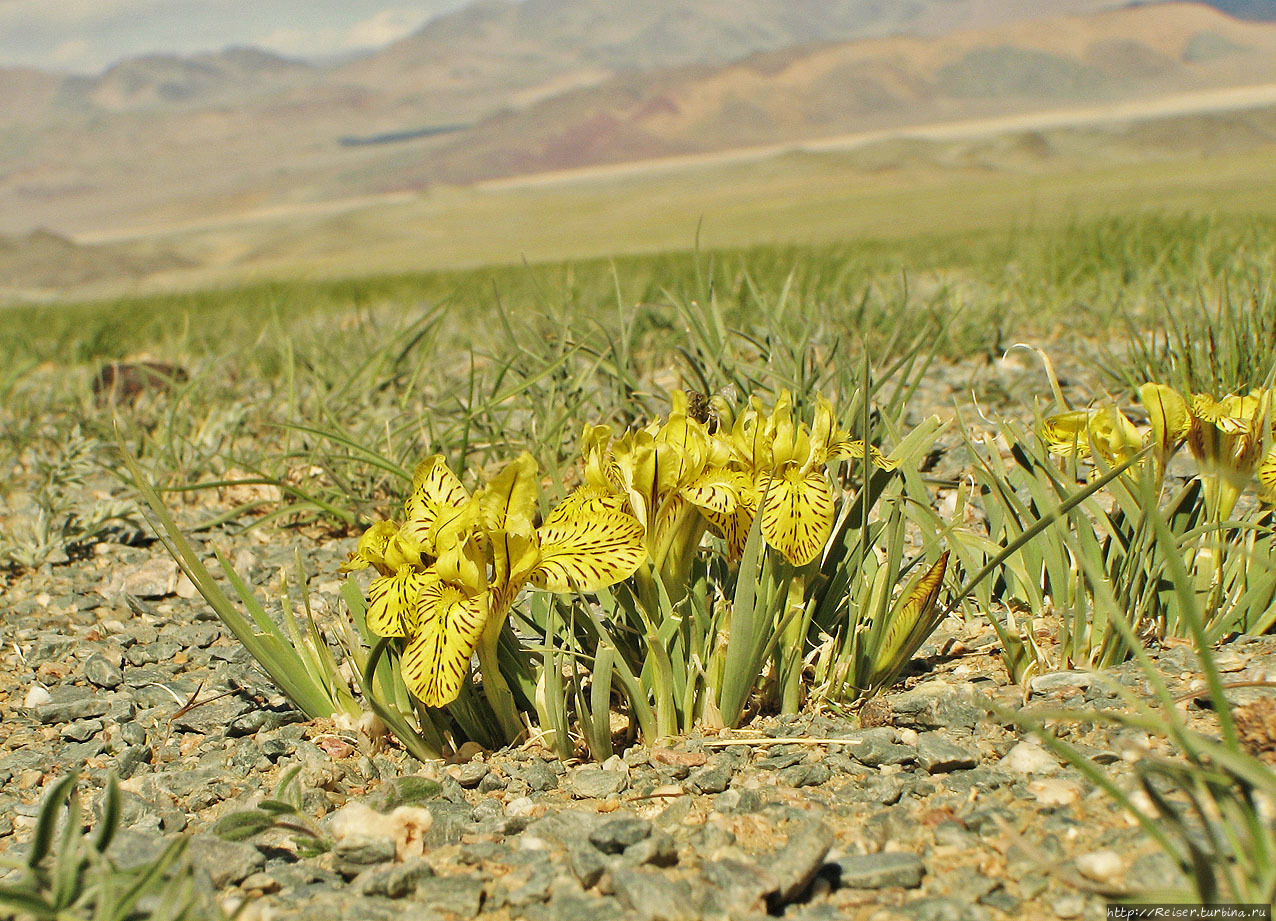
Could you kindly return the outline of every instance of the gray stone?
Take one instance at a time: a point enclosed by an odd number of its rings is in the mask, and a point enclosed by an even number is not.
[[[424,839],[425,846],[430,848],[459,843],[463,835],[469,832],[473,825],[472,819],[473,811],[469,806],[440,801],[435,801],[426,805],[432,816],[433,822]]]
[[[124,658],[130,665],[141,666],[159,663],[166,663],[172,660],[175,655],[183,650],[182,646],[175,642],[165,640],[159,642],[133,645],[125,651]]]
[[[593,846],[605,854],[619,854],[629,847],[647,838],[652,833],[652,824],[647,820],[627,816],[609,820],[589,833],[588,839]]]
[[[979,905],[973,905],[959,899],[943,897],[929,897],[914,901],[905,906],[903,910],[914,921],[990,921],[991,915],[987,909]]]
[[[727,789],[731,779],[732,771],[728,765],[720,764],[706,764],[690,774],[686,781],[686,788],[694,792],[704,794],[713,794],[720,793]]]
[[[899,776],[878,774],[870,776],[845,789],[844,793],[851,802],[892,805],[900,800],[904,789],[904,782]]]
[[[842,743],[850,755],[857,761],[868,766],[875,767],[883,765],[906,764],[914,762],[917,757],[917,751],[912,747],[896,743],[894,739],[896,734],[894,729],[887,727],[879,727],[860,731]]]
[[[666,832],[658,830],[646,838],[625,848],[623,854],[625,862],[634,865],[649,865],[663,867],[674,866],[678,861],[677,846],[672,836]]]
[[[145,728],[141,724],[131,721],[122,724],[119,728],[120,738],[129,745],[143,745],[146,741],[147,737]]]
[[[693,921],[700,916],[694,904],[692,888],[686,880],[672,879],[657,871],[640,869],[619,868],[612,871],[611,880],[613,890],[620,903],[632,912],[631,917],[645,921]]]
[[[605,770],[595,767],[582,767],[569,776],[567,789],[574,797],[583,799],[602,798],[618,794],[628,788],[628,779],[622,772]]]
[[[732,917],[749,912],[766,912],[766,896],[778,890],[780,884],[776,877],[769,871],[752,863],[730,859],[702,862],[700,866],[700,877],[713,887],[715,892],[709,899],[714,908]]]
[[[195,835],[190,838],[189,852],[193,865],[207,872],[216,888],[221,889],[240,882],[251,874],[265,867],[265,857],[252,845],[247,843],[226,841],[212,835]]]
[[[523,911],[522,917],[529,921],[627,921],[628,915],[616,899],[585,895],[568,894],[555,896],[548,903],[528,905]]]
[[[92,684],[105,689],[112,689],[120,685],[123,680],[123,673],[121,669],[101,654],[94,654],[85,662],[84,669],[85,678]]]
[[[919,735],[917,747],[918,764],[929,774],[937,774],[974,768],[978,763],[978,755],[971,751],[950,741],[938,732],[924,732]]]
[[[591,846],[577,846],[569,849],[568,854],[569,867],[583,888],[588,889],[597,884],[606,869],[606,863],[598,850]]]
[[[526,878],[507,893],[506,900],[511,906],[520,907],[548,900],[557,871],[553,864],[546,862],[533,865]]]
[[[895,887],[914,888],[920,886],[925,870],[922,860],[917,855],[901,853],[875,853],[843,857],[834,864],[838,870],[838,885],[843,888],[874,889]]]
[[[768,868],[778,881],[773,906],[789,904],[804,892],[821,868],[834,840],[833,834],[823,823],[815,822],[790,833],[788,842],[768,863]]]
[[[253,709],[253,703],[236,696],[230,696],[211,701],[206,704],[197,704],[173,719],[171,725],[175,731],[195,732],[206,735],[222,735],[229,724],[238,717]]]
[[[348,837],[338,843],[333,850],[333,866],[336,871],[347,878],[352,878],[371,867],[391,862],[395,859],[396,849],[393,839],[380,836],[356,834]]]
[[[988,710],[987,699],[970,684],[950,685],[938,680],[931,680],[923,683],[908,691],[890,698],[894,724],[898,727],[919,729],[958,728],[974,728],[984,717]]]
[[[1047,673],[1033,677],[1029,682],[1029,686],[1032,692],[1042,694],[1062,690],[1081,690],[1089,687],[1093,684],[1094,676],[1088,672],[1071,670]]]
[[[478,915],[481,908],[484,891],[482,879],[462,873],[445,877],[435,876],[418,880],[412,899],[436,910],[447,912],[462,918],[472,918]]]
[[[461,766],[456,777],[457,782],[465,789],[472,789],[476,787],[489,776],[489,767],[481,762],[471,762]],[[502,781],[498,786],[481,792],[488,792],[492,789],[499,789],[505,787]]]
[[[109,709],[111,703],[93,690],[64,685],[49,689],[51,701],[35,708],[35,716],[42,724],[53,724],[64,723],[104,716]]]
[[[791,787],[816,786],[821,785],[829,780],[831,773],[825,765],[819,762],[803,762],[783,769],[779,771],[777,777],[780,782]]]
[[[62,727],[60,734],[63,739],[76,742],[85,742],[92,738],[103,729],[103,722],[98,719],[85,719],[67,724]]]
[[[532,792],[544,792],[558,788],[559,780],[557,775],[544,761],[535,760],[520,771],[520,775]]]
[[[156,860],[165,849],[167,842],[162,836],[148,832],[125,828],[118,831],[114,837],[107,854],[120,870],[133,870]]]
[[[153,557],[140,564],[125,570],[122,574],[121,590],[125,593],[141,599],[161,598],[172,594],[175,590],[178,578],[178,566],[174,561],[165,557]]]
[[[405,862],[387,867],[378,867],[364,871],[357,879],[355,889],[362,894],[369,896],[383,896],[393,899],[400,899],[413,894],[421,880],[434,876],[434,872],[428,862],[421,858],[410,858]]]
[[[554,842],[569,849],[577,846],[593,848],[588,839],[591,832],[607,821],[607,817],[592,810],[581,808],[567,808],[560,811],[552,812],[531,822],[526,829],[526,835]]]

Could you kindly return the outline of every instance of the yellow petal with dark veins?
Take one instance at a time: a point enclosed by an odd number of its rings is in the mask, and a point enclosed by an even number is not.
[[[369,586],[369,601],[366,617],[367,628],[374,634],[385,637],[402,637],[411,635],[419,625],[418,602],[422,589],[432,577],[422,571],[404,568],[391,575],[374,579]]]
[[[790,466],[777,475],[762,474],[756,487],[763,498],[761,513],[761,533],[768,544],[776,549],[796,566],[808,564],[820,554],[831,531],[835,515],[833,494],[826,476],[821,470],[803,474],[797,466]]]
[[[538,587],[556,592],[593,591],[616,583],[632,575],[646,557],[643,526],[634,517],[601,501],[582,502],[569,500],[556,509],[537,532],[540,548],[541,560],[532,575],[532,582]]]
[[[420,463],[414,472],[412,489],[404,507],[405,515],[412,534],[419,542],[426,543],[428,533],[441,508],[457,508],[465,504],[469,496],[463,485],[447,465],[442,455],[433,455]]]
[[[434,581],[423,589],[418,604],[421,624],[401,656],[401,674],[408,689],[427,706],[442,707],[456,699],[468,674],[470,659],[482,633],[487,617],[486,599],[482,596],[470,597],[458,587],[442,581]]]

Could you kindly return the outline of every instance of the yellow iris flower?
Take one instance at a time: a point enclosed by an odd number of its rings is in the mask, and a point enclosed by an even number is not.
[[[526,453],[472,497],[439,454],[427,459],[415,471],[412,490],[404,506],[404,523],[380,522],[368,528],[342,572],[372,567],[379,573],[368,588],[367,628],[376,635],[408,639],[401,658],[401,674],[410,691],[429,706],[441,707],[456,699],[467,676],[474,649],[487,634],[494,646],[501,622],[521,590],[529,583],[553,592],[592,591],[629,577],[645,558],[642,527],[631,515],[582,493],[573,494],[537,527],[533,526],[540,489],[535,461]]]

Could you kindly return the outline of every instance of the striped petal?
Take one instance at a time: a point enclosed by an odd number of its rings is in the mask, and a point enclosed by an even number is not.
[[[1147,413],[1153,441],[1163,454],[1167,455],[1180,445],[1188,435],[1191,419],[1187,403],[1177,391],[1165,385],[1147,382],[1139,388],[1139,398]]]
[[[398,532],[398,525],[392,521],[380,521],[368,528],[360,538],[355,551],[351,552],[347,561],[339,566],[339,572],[347,572],[364,569],[370,566],[376,567],[384,575],[389,575],[385,562],[385,554],[390,541]]]
[[[442,455],[433,455],[420,463],[414,473],[412,490],[404,506],[406,522],[403,530],[417,541],[427,545],[431,545],[431,531],[441,510],[459,508],[465,505],[469,496],[462,483],[448,467]]]
[[[481,519],[484,528],[489,531],[506,531],[523,534],[530,534],[534,527],[533,520],[536,513],[539,490],[537,462],[525,451],[516,461],[508,465],[487,484],[480,495]]]
[[[752,484],[748,476],[739,471],[712,468],[704,471],[689,484],[680,490],[680,495],[703,511],[724,515],[733,514],[742,497],[752,491]]]
[[[722,514],[702,509],[701,513],[708,521],[713,532],[723,538],[727,546],[728,558],[733,561],[741,558],[751,529],[756,510],[756,500],[747,503],[741,502],[732,513]]]
[[[1276,504],[1276,449],[1272,449],[1259,464],[1256,470],[1256,475],[1261,485],[1261,492],[1263,500],[1269,503]]]
[[[767,543],[779,551],[794,565],[801,566],[811,562],[820,554],[831,531],[835,515],[832,490],[824,473],[816,470],[804,475],[797,466],[790,466],[777,475],[764,474],[759,477],[758,490],[764,497],[761,512],[761,532]]]
[[[531,580],[538,587],[556,592],[593,591],[630,577],[646,557],[643,526],[634,517],[601,501],[583,502],[569,500],[554,511],[538,531],[541,558]]]
[[[458,587],[442,581],[433,581],[422,590],[418,605],[421,624],[401,656],[401,673],[407,688],[427,706],[442,707],[456,699],[468,674],[470,659],[483,631],[487,618],[486,596],[468,596]]]
[[[411,635],[419,625],[418,602],[422,589],[432,577],[422,571],[404,568],[394,574],[374,579],[369,586],[369,601],[366,617],[366,623],[369,630],[376,635],[386,637],[403,637]]]

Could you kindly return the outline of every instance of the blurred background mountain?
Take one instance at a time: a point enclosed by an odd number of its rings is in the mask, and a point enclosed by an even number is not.
[[[0,264],[33,231],[44,227],[69,243],[119,240],[253,215],[317,214],[428,194],[432,189],[539,173],[818,141],[826,138],[1075,108],[1191,97],[1193,93],[1276,86],[1276,0],[1130,4],[1085,0],[481,0],[431,19],[405,36],[357,54],[288,56],[251,46],[186,54],[154,53],[120,59],[93,75],[32,66],[0,66],[0,232],[12,237],[0,251]],[[1228,130],[1211,123],[1200,144],[1270,145],[1273,121],[1242,97],[1226,106]],[[1003,164],[1058,156],[1057,145],[1029,140],[997,154]],[[126,258],[113,249],[112,262],[145,273],[151,257],[170,267],[185,259],[166,252]],[[892,156],[879,146],[864,163]],[[1170,131],[1165,144],[1184,143]]]

